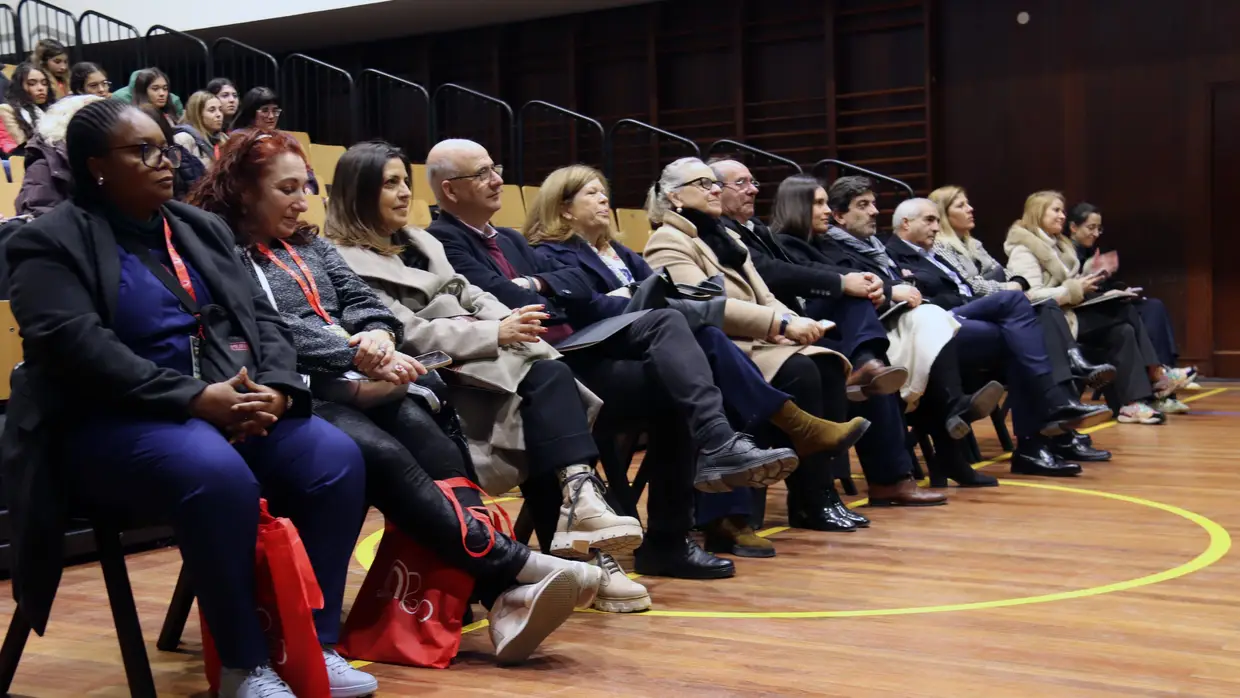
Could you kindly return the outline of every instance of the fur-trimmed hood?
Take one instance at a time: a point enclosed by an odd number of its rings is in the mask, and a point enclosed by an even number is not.
[[[39,121],[36,131],[46,143],[54,145],[64,142],[68,125],[73,116],[82,108],[91,102],[100,101],[106,98],[95,95],[74,95],[57,100],[55,104],[45,112]]]
[[[1076,276],[1080,270],[1080,264],[1073,245],[1070,240],[1062,236],[1057,240],[1040,230],[1032,232],[1018,224],[1013,224],[1009,230],[1004,245],[1004,251],[1010,257],[1015,247],[1025,247],[1035,256],[1044,274],[1052,285],[1057,286]]]

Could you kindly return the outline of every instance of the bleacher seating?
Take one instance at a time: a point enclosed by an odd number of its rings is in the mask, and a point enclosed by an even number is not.
[[[310,163],[320,184],[328,188],[332,185],[337,162],[347,149],[343,146],[333,145],[324,145],[311,142],[309,146],[309,155]]]
[[[534,186],[526,185],[521,187],[521,190],[524,201],[525,210],[528,215],[530,208],[535,200],[540,190],[540,186]]]
[[[304,150],[308,155],[311,148],[311,140],[309,134],[303,131],[284,131],[289,135],[295,138]]]
[[[410,203],[407,219],[408,224],[425,230],[432,223],[432,216],[428,202],[418,199],[413,199]]]
[[[519,230],[523,228],[525,220],[525,206],[519,185],[506,184],[502,186],[501,208],[492,218],[492,225],[499,227],[507,227]]]
[[[321,228],[325,224],[326,214],[326,206],[322,197],[315,195],[307,195],[306,200],[309,208],[306,213],[302,215],[301,219],[305,221]]]
[[[427,178],[427,167],[423,164],[412,164],[411,169],[411,191],[413,199],[423,201],[430,205],[436,202],[436,201]]]
[[[646,211],[638,209],[615,209],[619,233],[618,238],[625,245],[639,253],[643,251],[652,232]]]
[[[9,158],[10,166],[10,181],[20,186],[24,178],[24,156],[12,156]]]

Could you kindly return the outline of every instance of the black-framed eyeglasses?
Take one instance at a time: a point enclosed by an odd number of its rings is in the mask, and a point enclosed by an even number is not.
[[[716,186],[722,186],[722,183],[718,180],[708,177],[700,177],[683,183],[675,188],[681,188],[689,186],[695,186],[705,191],[709,191]]]
[[[271,107],[269,106],[261,108],[256,112],[259,114],[275,117],[279,117],[282,113],[282,109],[278,107]]]
[[[444,181],[452,181],[468,179],[473,179],[481,181],[488,181],[493,173],[502,179],[503,173],[503,165],[497,164],[493,164],[478,171],[472,174],[456,176],[448,178]]]
[[[153,169],[159,169],[162,160],[166,158],[174,169],[180,166],[182,158],[182,149],[175,144],[167,145],[162,147],[149,143],[136,144],[116,147],[110,150],[136,149],[140,150],[140,158],[143,164]]]
[[[720,182],[721,186],[733,188],[739,190],[743,189],[748,186],[751,186],[758,190],[761,186],[758,180],[750,178],[742,178],[732,182]]]

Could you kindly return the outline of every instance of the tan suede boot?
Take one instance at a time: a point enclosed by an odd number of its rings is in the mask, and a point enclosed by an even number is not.
[[[609,506],[603,496],[603,484],[589,465],[575,465],[563,469],[559,474],[564,497],[556,530],[551,544],[551,553],[556,556],[587,560],[591,549],[597,549],[615,555],[635,550],[642,543],[643,533],[641,525],[636,518],[617,515]]]
[[[858,417],[844,423],[837,423],[816,417],[798,407],[793,401],[789,400],[768,420],[789,437],[798,456],[804,457],[824,452],[842,452],[850,448],[863,436],[871,424],[868,420]]]

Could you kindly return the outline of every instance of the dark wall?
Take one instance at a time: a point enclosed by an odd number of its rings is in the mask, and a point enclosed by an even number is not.
[[[1164,300],[1172,312],[1183,359],[1208,365],[1215,349],[1238,350],[1240,345],[1214,347],[1212,223],[1217,235],[1234,235],[1230,221],[1211,220],[1212,95],[1218,84],[1240,80],[1240,43],[1234,40],[1240,22],[1240,3],[1230,0],[1026,0],[1018,4],[980,0],[942,0],[937,9],[937,183],[965,185],[976,210],[978,232],[992,251],[999,251],[1008,226],[1019,217],[1026,195],[1040,189],[1062,189],[1071,202],[1088,200],[1104,209],[1104,246],[1121,250],[1121,275]],[[1017,24],[1017,11],[1030,13],[1028,25]],[[1214,191],[1215,200],[1232,192]]]

